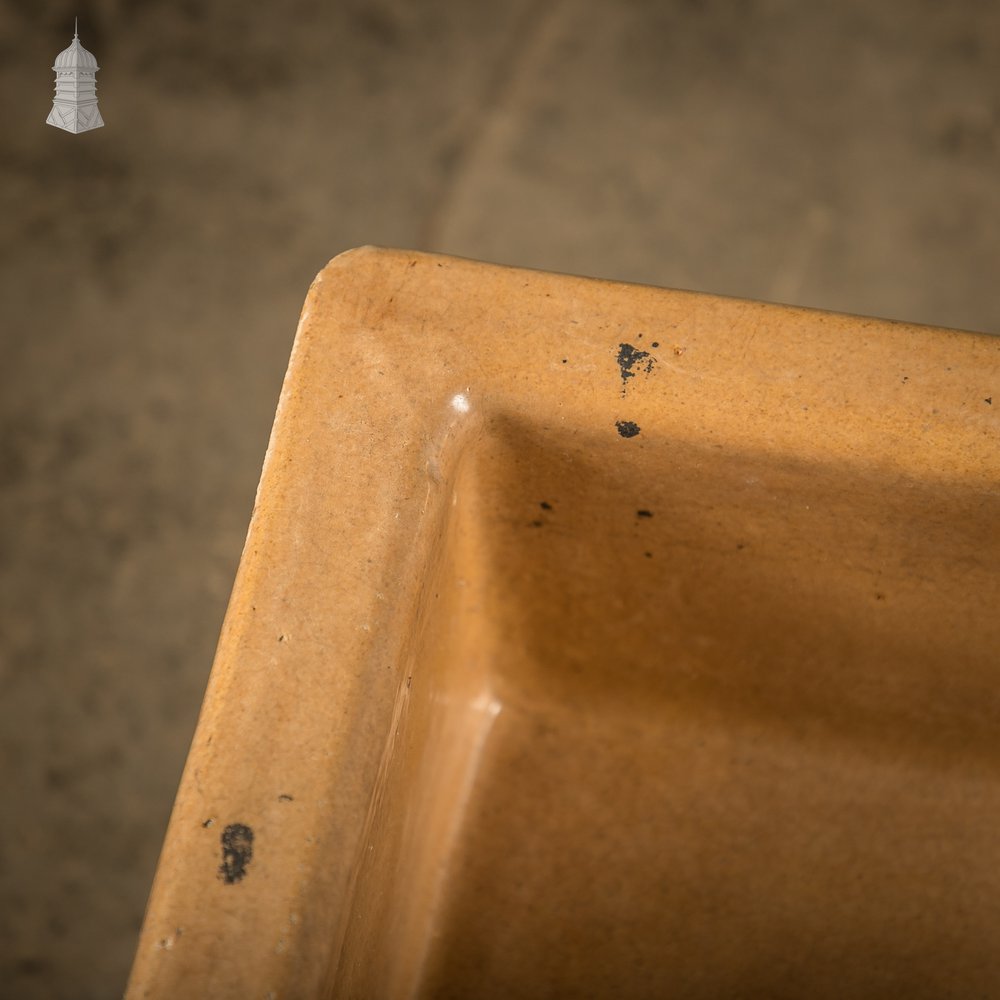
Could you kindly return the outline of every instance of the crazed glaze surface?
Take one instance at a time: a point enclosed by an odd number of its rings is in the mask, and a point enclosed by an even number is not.
[[[306,302],[215,667],[163,852],[130,985],[130,996],[559,997],[971,996],[1000,990],[1000,656],[1000,454],[992,395],[1000,384],[1000,342],[981,336],[369,248],[336,257],[315,281]]]

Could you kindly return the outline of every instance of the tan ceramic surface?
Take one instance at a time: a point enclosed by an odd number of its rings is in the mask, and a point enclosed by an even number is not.
[[[336,258],[315,281],[305,306],[218,655],[161,860],[128,993],[130,997],[960,997],[1000,995],[1000,341],[980,336],[684,293],[495,267],[444,257],[364,248]]]

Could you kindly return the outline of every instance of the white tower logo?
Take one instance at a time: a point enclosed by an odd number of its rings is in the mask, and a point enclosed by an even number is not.
[[[80,44],[75,21],[73,41],[70,46],[58,55],[52,68],[55,72],[55,96],[53,105],[46,123],[73,133],[77,133],[102,127],[104,123],[97,104],[96,87],[96,74],[99,68],[95,56]]]

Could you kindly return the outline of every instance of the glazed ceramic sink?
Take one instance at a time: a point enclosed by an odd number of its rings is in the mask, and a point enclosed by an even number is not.
[[[984,336],[490,266],[428,255],[365,248],[336,258],[315,281],[304,308],[245,549],[198,728],[163,850],[130,985],[130,996],[433,998],[450,997],[960,997],[1000,995],[1000,341]]]

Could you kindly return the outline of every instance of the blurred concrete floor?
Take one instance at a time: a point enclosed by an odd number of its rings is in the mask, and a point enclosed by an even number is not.
[[[113,0],[0,0],[0,91],[6,99],[0,153],[0,698],[4,821],[0,829],[0,989],[3,997],[104,998],[120,992],[233,578],[299,307],[314,272],[340,250],[365,243],[436,249],[490,260],[1000,332],[1000,6],[973,0],[842,0],[510,0],[488,4],[457,0],[344,0],[340,4]],[[107,128],[75,137],[43,124],[51,103],[53,57],[71,41],[73,15],[101,66],[98,93]]]

